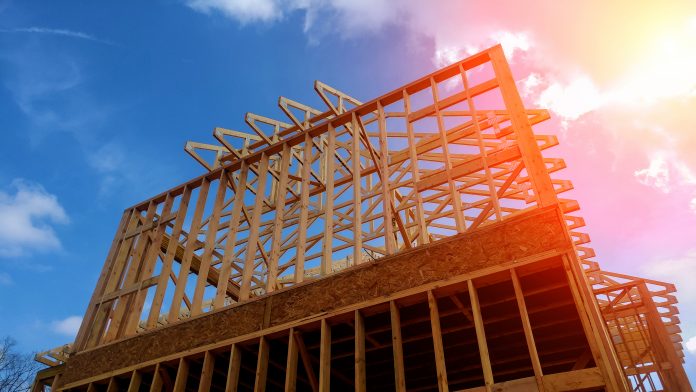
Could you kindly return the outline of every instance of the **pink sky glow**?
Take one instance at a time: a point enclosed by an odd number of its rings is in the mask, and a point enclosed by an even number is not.
[[[555,175],[573,181],[575,189],[562,197],[578,199],[602,269],[676,283],[678,289],[687,369],[693,379],[696,374],[696,290],[691,282],[696,276],[696,49],[696,3],[684,1],[657,2],[611,1],[560,2],[548,0],[475,3],[451,0],[424,2],[412,0],[340,0],[290,1],[262,0],[263,7],[233,1],[193,0],[188,4],[195,10],[207,13],[217,11],[243,25],[254,23],[274,23],[292,12],[305,11],[304,30],[311,45],[330,34],[345,38],[379,33],[384,27],[397,26],[408,33],[405,40],[413,45],[432,45],[433,67],[440,67],[498,43],[505,49],[526,105],[531,108],[548,108],[553,118],[535,129],[539,133],[552,133],[559,136],[560,146],[547,151],[547,155],[565,158],[568,168]]]

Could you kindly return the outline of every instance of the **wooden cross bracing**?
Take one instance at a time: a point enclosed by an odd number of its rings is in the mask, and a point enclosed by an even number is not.
[[[530,127],[549,118],[547,110],[525,110],[502,84],[509,69],[500,66],[501,50],[493,48],[366,104],[319,81],[313,87],[328,109],[323,111],[281,96],[278,102],[288,122],[250,113],[244,118],[252,133],[216,128],[212,134],[219,144],[188,142],[185,150],[208,170],[208,174],[126,211],[124,227],[117,235],[106,281],[92,300],[89,322],[95,324],[81,332],[83,347],[100,344],[291,285],[470,230],[540,206],[572,187],[568,181],[551,180],[548,173],[564,167],[562,160],[541,158],[540,151],[558,144],[554,136],[533,134]],[[475,68],[493,68],[493,78],[484,77]],[[523,153],[533,145],[538,156],[531,161]],[[214,159],[204,160],[205,150],[212,153]],[[539,166],[530,171],[529,162]],[[144,303],[151,304],[146,315]],[[542,194],[550,189],[553,197]],[[451,88],[455,80],[460,87]]]
[[[77,351],[95,347],[241,302],[309,280],[320,278],[344,269],[486,226],[544,206],[558,205],[563,212],[581,269],[591,284],[609,289],[623,279],[600,270],[586,234],[577,230],[585,225],[583,218],[571,215],[579,209],[577,202],[557,196],[573,188],[570,181],[550,177],[566,166],[562,159],[542,156],[541,152],[559,143],[554,135],[534,134],[531,129],[549,118],[547,110],[524,108],[499,45],[365,103],[319,81],[313,87],[326,107],[325,111],[281,96],[277,104],[288,120],[279,120],[248,112],[244,118],[251,132],[214,128],[213,137],[219,144],[188,142],[184,150],[205,168],[207,173],[126,210],[74,346]],[[615,335],[639,321],[605,319],[609,332]],[[674,311],[672,297],[651,293],[650,302],[667,311]],[[605,310],[632,296],[627,292],[597,303]],[[672,335],[678,337],[676,313],[661,318]],[[620,359],[636,364],[635,350],[617,347]],[[637,379],[645,376],[634,365]]]
[[[94,298],[98,323],[106,323],[111,333],[92,335],[90,345],[124,336],[216,308],[378,258],[476,228],[534,208],[573,187],[568,181],[551,179],[548,174],[565,167],[561,159],[542,158],[538,152],[558,144],[554,135],[533,135],[530,127],[549,118],[548,111],[523,109],[504,85],[509,69],[500,66],[501,51],[494,48],[365,104],[319,81],[314,88],[329,110],[322,111],[281,96],[279,106],[290,122],[248,113],[244,119],[254,133],[215,128],[213,135],[220,145],[187,142],[185,150],[210,173],[127,211],[131,223],[118,241],[110,282],[101,296]],[[149,290],[153,306],[147,316],[137,313]],[[522,152],[532,146],[536,148],[535,169],[526,168],[530,161]],[[108,320],[131,311],[131,321],[125,326]],[[494,78],[480,77],[476,68],[492,67]],[[205,161],[201,150],[213,151],[214,159]],[[165,318],[160,315],[166,301],[169,309]],[[169,295],[167,286],[171,283],[176,289]],[[452,88],[452,81],[459,82],[460,88]],[[169,203],[168,211],[161,211],[164,203]],[[130,297],[137,292],[134,306]]]
[[[578,230],[585,226],[576,201],[558,197],[573,187],[570,181],[550,177],[566,166],[562,159],[542,156],[541,152],[558,144],[556,137],[532,132],[550,116],[546,110],[524,108],[500,46],[496,46],[365,103],[319,81],[313,86],[325,108],[320,109],[281,96],[277,102],[285,121],[248,112],[244,119],[250,132],[213,128],[214,143],[188,142],[184,150],[206,169],[205,174],[125,210],[75,343],[39,354],[37,360],[57,370],[73,353],[94,349],[150,331],[219,310],[212,318],[265,303],[262,331],[279,305],[271,301],[296,292],[265,294],[324,277],[353,266],[411,250],[418,252],[447,243],[427,245],[459,234],[462,241],[544,211],[561,212],[567,230],[561,230],[566,253],[555,261],[562,264],[583,328],[592,343],[569,358],[572,371],[562,376],[545,372],[544,336],[533,336],[535,305],[527,312],[524,283],[516,273],[517,257],[509,272],[535,377],[523,380],[544,391],[563,377],[585,377],[586,387],[604,385],[610,390],[620,390],[653,391],[688,384],[681,363],[684,359],[674,285],[600,270],[588,235]],[[286,390],[292,390],[298,380],[317,390],[328,390],[333,378],[364,391],[366,353],[386,347],[365,322],[362,308],[348,324],[355,334],[355,380],[330,365],[350,352],[331,353],[332,340],[343,339],[324,315],[320,323],[320,350],[309,353],[300,323],[289,331]],[[475,279],[464,282],[471,305],[436,285],[427,291],[427,299],[438,388],[446,391],[458,372],[445,365],[448,347],[443,338],[453,327],[439,324],[442,316],[454,311],[465,319],[463,328],[474,328],[486,391],[501,386],[488,349],[499,350],[489,336],[490,317],[481,314]],[[154,388],[185,389],[189,372],[200,373],[199,391],[210,388],[218,352],[208,351],[199,360],[183,355],[174,363],[158,362],[153,369],[135,369],[130,375],[129,390],[136,390],[142,379]],[[270,347],[278,344],[278,336],[262,335],[252,354],[258,357],[253,390],[263,390],[267,382],[280,389],[282,385],[266,375],[273,367],[280,368]],[[389,300],[396,390],[405,390],[407,375],[402,347],[400,308],[393,299]],[[248,382],[239,380],[241,351],[249,353],[250,347],[233,343],[230,353],[227,387]],[[403,259],[397,257],[344,273],[337,279]],[[35,385],[59,385],[61,371],[55,370]],[[123,376],[109,377],[107,391],[125,385]],[[103,380],[88,383],[87,390],[96,390]],[[483,305],[490,306],[490,294],[483,293]],[[296,371],[301,357],[305,374]],[[320,363],[318,374],[312,370],[312,363]],[[441,309],[441,293],[449,299]],[[298,290],[335,281],[325,280]]]

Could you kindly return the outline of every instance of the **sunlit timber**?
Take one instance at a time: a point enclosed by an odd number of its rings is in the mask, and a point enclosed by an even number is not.
[[[575,201],[558,196],[573,187],[569,181],[550,177],[566,165],[561,158],[544,157],[541,152],[557,144],[555,136],[535,134],[531,128],[550,117],[546,109],[525,109],[500,45],[495,46],[365,103],[318,81],[314,87],[326,109],[317,109],[281,96],[278,103],[286,121],[249,113],[244,118],[251,132],[214,128],[215,143],[188,142],[185,149],[207,172],[203,175],[125,210],[75,343],[36,356],[49,367],[38,374],[33,390],[108,391],[294,391],[365,390],[567,391],[692,391],[682,365],[683,357],[674,285],[600,270],[595,260]]]

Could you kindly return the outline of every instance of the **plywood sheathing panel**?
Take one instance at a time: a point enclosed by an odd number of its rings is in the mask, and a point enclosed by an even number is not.
[[[265,301],[252,301],[241,306],[235,307],[203,317],[176,324],[168,328],[162,328],[153,333],[148,333],[75,355],[67,362],[63,380],[64,384],[117,369],[123,368],[171,354],[181,352],[205,345],[212,344],[231,337],[252,333],[261,329],[265,307]]]
[[[256,332],[267,327],[278,326],[326,312],[395,294],[401,291],[471,273],[475,271],[554,250],[569,250],[570,246],[558,208],[554,206],[531,211],[506,221],[494,224],[370,263],[361,265],[313,282],[308,282],[243,303],[92,350],[76,354],[68,360],[63,378],[63,384],[69,384],[80,380],[202,347]],[[268,305],[271,313],[265,313]]]
[[[541,253],[550,250],[567,248],[563,227],[554,209],[545,209],[483,230],[457,236],[369,264],[314,282],[300,290],[288,290],[274,295],[271,313],[271,326],[282,324],[313,314],[334,310],[353,304],[392,294],[425,284],[434,282]]]

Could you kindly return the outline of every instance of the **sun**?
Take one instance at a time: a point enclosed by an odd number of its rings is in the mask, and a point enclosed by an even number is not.
[[[613,89],[612,100],[627,103],[653,103],[657,100],[696,95],[696,40],[696,17],[690,19],[687,23],[672,30],[656,34],[654,40],[645,43],[645,49],[636,61],[627,65],[626,73],[619,79],[617,86]]]

